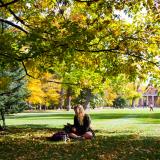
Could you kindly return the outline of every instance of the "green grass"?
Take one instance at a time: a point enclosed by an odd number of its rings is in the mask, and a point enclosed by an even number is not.
[[[34,159],[39,160],[48,160],[52,159],[59,160],[118,160],[160,160],[160,109],[155,109],[154,112],[151,112],[147,109],[109,109],[107,110],[94,110],[89,112],[92,119],[92,127],[96,133],[96,138],[92,140],[82,141],[73,141],[65,143],[63,142],[52,142],[48,141],[46,137],[50,136],[55,132],[59,130],[68,122],[73,124],[73,111],[69,112],[61,111],[35,112],[36,113],[21,113],[13,115],[8,116],[6,120],[8,126],[8,130],[0,132],[0,160],[7,159],[5,160],[16,159],[23,159],[30,160]]]

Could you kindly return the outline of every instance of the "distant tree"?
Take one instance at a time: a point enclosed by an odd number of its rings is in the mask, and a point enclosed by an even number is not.
[[[28,95],[28,93],[26,87],[26,82],[23,69],[16,66],[15,67],[3,70],[0,67],[1,72],[0,73],[0,111],[3,129],[4,128],[6,127],[5,118],[5,114],[21,112],[27,105],[25,101],[25,100]]]
[[[40,106],[39,107],[40,110],[43,105],[45,109],[49,107],[50,106],[54,105],[58,105],[60,96],[60,88],[61,86],[59,80],[54,77],[56,76],[49,73],[45,72],[47,73],[41,73],[41,77],[38,79],[36,79],[30,78],[27,85],[28,90],[31,92],[30,95],[27,100],[30,104],[36,105]],[[55,83],[52,82],[57,82]],[[58,83],[59,84],[55,84],[57,83]]]
[[[84,109],[96,108],[102,106],[104,106],[105,101],[104,98],[103,92],[98,94],[96,94],[92,92],[91,91],[91,90],[84,88],[86,89],[81,90],[80,94],[77,97],[73,98],[72,103],[73,104],[82,104],[84,107]]]
[[[113,107],[118,108],[124,108],[126,105],[126,100],[125,99],[121,97],[117,97],[113,102]]]

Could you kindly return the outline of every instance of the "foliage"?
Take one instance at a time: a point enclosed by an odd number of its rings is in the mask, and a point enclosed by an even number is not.
[[[138,75],[142,77],[147,77],[149,73],[158,75],[159,71],[159,31],[159,7],[157,3],[152,0],[145,1],[143,0],[123,1],[108,0],[84,1],[62,0],[58,1],[54,0],[42,1],[41,0],[35,1],[30,0],[14,1],[11,4],[4,0],[0,2],[0,20],[1,24],[0,41],[1,44],[0,49],[1,54],[0,59],[5,66],[9,64],[13,66],[17,62],[23,65],[27,76],[38,77],[35,71],[29,73],[30,68],[33,66],[39,71],[44,73],[48,72],[59,76],[64,89],[71,88],[77,97],[84,88],[91,89],[93,93],[100,94],[103,89],[105,81],[120,74],[126,74],[130,81],[134,81]],[[48,103],[43,99],[42,90],[39,100],[33,103]],[[137,97],[136,92],[130,93],[132,98]],[[111,100],[108,104],[112,104]],[[116,96],[117,93],[111,96]]]
[[[97,95],[94,95],[90,102],[93,109],[94,108],[103,107],[105,104],[104,96],[100,94],[95,94]]]
[[[35,79],[31,80],[30,81],[28,84],[28,88],[31,93],[30,92],[30,96],[29,96],[27,101],[30,103],[35,104],[43,104],[43,98],[45,95],[41,88],[41,85],[40,80],[33,80]]]
[[[20,31],[15,26],[14,30],[17,31],[11,34],[13,30],[10,26],[1,34],[7,37],[7,33],[15,39],[9,45],[12,51],[14,61],[18,58],[27,61],[30,59],[41,58],[42,63],[47,62],[48,65],[53,65],[54,61],[62,62],[64,61],[67,68],[71,67],[71,65],[79,65],[85,67],[87,66],[98,70],[106,72],[113,75],[123,71],[133,76],[138,73],[148,72],[149,69],[153,69],[152,64],[158,62],[156,58],[158,51],[158,32],[159,28],[158,23],[158,10],[152,8],[153,3],[144,2],[143,0],[139,1],[136,0],[132,2],[125,1],[124,3],[115,1],[103,1],[99,0],[99,1],[91,3],[74,1],[70,2],[57,1],[44,1],[46,2],[39,1],[35,2],[31,1],[26,1],[18,2],[10,6],[9,5],[10,10],[14,9],[14,13],[21,13],[19,17],[13,16],[14,18],[13,22],[18,19],[20,23],[22,23],[26,32],[19,35],[15,33]],[[4,19],[14,14],[7,8],[2,7],[2,14],[5,13]],[[124,13],[126,18],[123,19],[119,12]],[[24,51],[19,50],[26,46],[28,49]],[[127,21],[127,19],[131,18],[132,22]],[[146,13],[141,12],[146,9]],[[7,44],[9,41],[3,41]],[[19,51],[18,52],[16,56],[15,51]]]
[[[117,96],[116,92],[114,92],[112,87],[111,86],[107,86],[105,90],[104,89],[104,94],[105,94],[104,98],[106,102],[106,106],[112,106],[113,104],[114,98],[115,100]]]
[[[113,107],[118,108],[124,108],[126,105],[126,100],[125,99],[121,97],[117,97],[113,102]]]
[[[94,94],[92,91],[90,99],[90,106],[91,108],[95,108],[104,106],[105,102],[104,97],[102,94]],[[72,103],[73,105],[78,104],[80,104],[85,105],[87,94],[88,94],[87,89],[83,89],[80,94],[79,96],[73,98]]]
[[[0,68],[1,69],[0,78],[0,83],[2,87],[0,87],[0,109],[1,117],[3,121],[3,127],[5,127],[5,117],[4,117],[6,113],[14,113],[23,111],[23,110],[27,105],[25,101],[25,99],[28,95],[28,93],[25,84],[26,84],[26,80],[24,78],[24,72],[22,68],[16,66],[13,68],[9,68],[4,70],[3,68]],[[5,84],[4,86],[2,85]]]
[[[30,79],[28,83],[28,89],[31,93],[27,100],[30,104],[40,105],[44,105],[48,107],[49,106],[53,104],[54,105],[58,104],[60,88],[62,86],[59,84],[55,84],[54,81],[59,82],[55,77],[54,75],[47,73],[43,73],[45,74],[41,75],[41,80],[34,79]]]
[[[129,102],[133,100],[133,99],[137,99],[141,97],[142,97],[143,91],[143,82],[144,80],[139,78],[139,76],[137,76],[137,77],[134,81],[130,81],[130,79],[124,74],[119,74],[119,75],[115,77],[111,77],[106,83],[106,87],[105,91],[107,102],[110,106],[111,105],[115,98],[119,97],[119,96],[125,99]],[[142,91],[140,92],[139,93],[139,88]],[[127,104],[130,105],[132,104]]]

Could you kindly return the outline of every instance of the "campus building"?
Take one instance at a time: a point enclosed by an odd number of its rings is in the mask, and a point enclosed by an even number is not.
[[[158,89],[154,87],[151,85],[149,85],[143,94],[142,98],[140,98],[138,102],[138,106],[144,106],[142,107],[149,106],[152,104],[154,107],[160,107],[160,97],[158,93],[159,93]],[[140,90],[138,90],[138,92],[143,92]]]

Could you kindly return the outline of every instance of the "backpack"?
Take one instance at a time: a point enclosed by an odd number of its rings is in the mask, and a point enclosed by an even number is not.
[[[50,136],[50,140],[55,141],[62,141],[67,142],[65,141],[69,140],[69,137],[67,133],[63,131],[61,131],[54,133],[52,136],[51,138]]]
[[[71,133],[72,131],[72,129],[74,125],[72,125],[69,123],[68,122],[66,126],[65,124],[63,130],[67,133]]]

